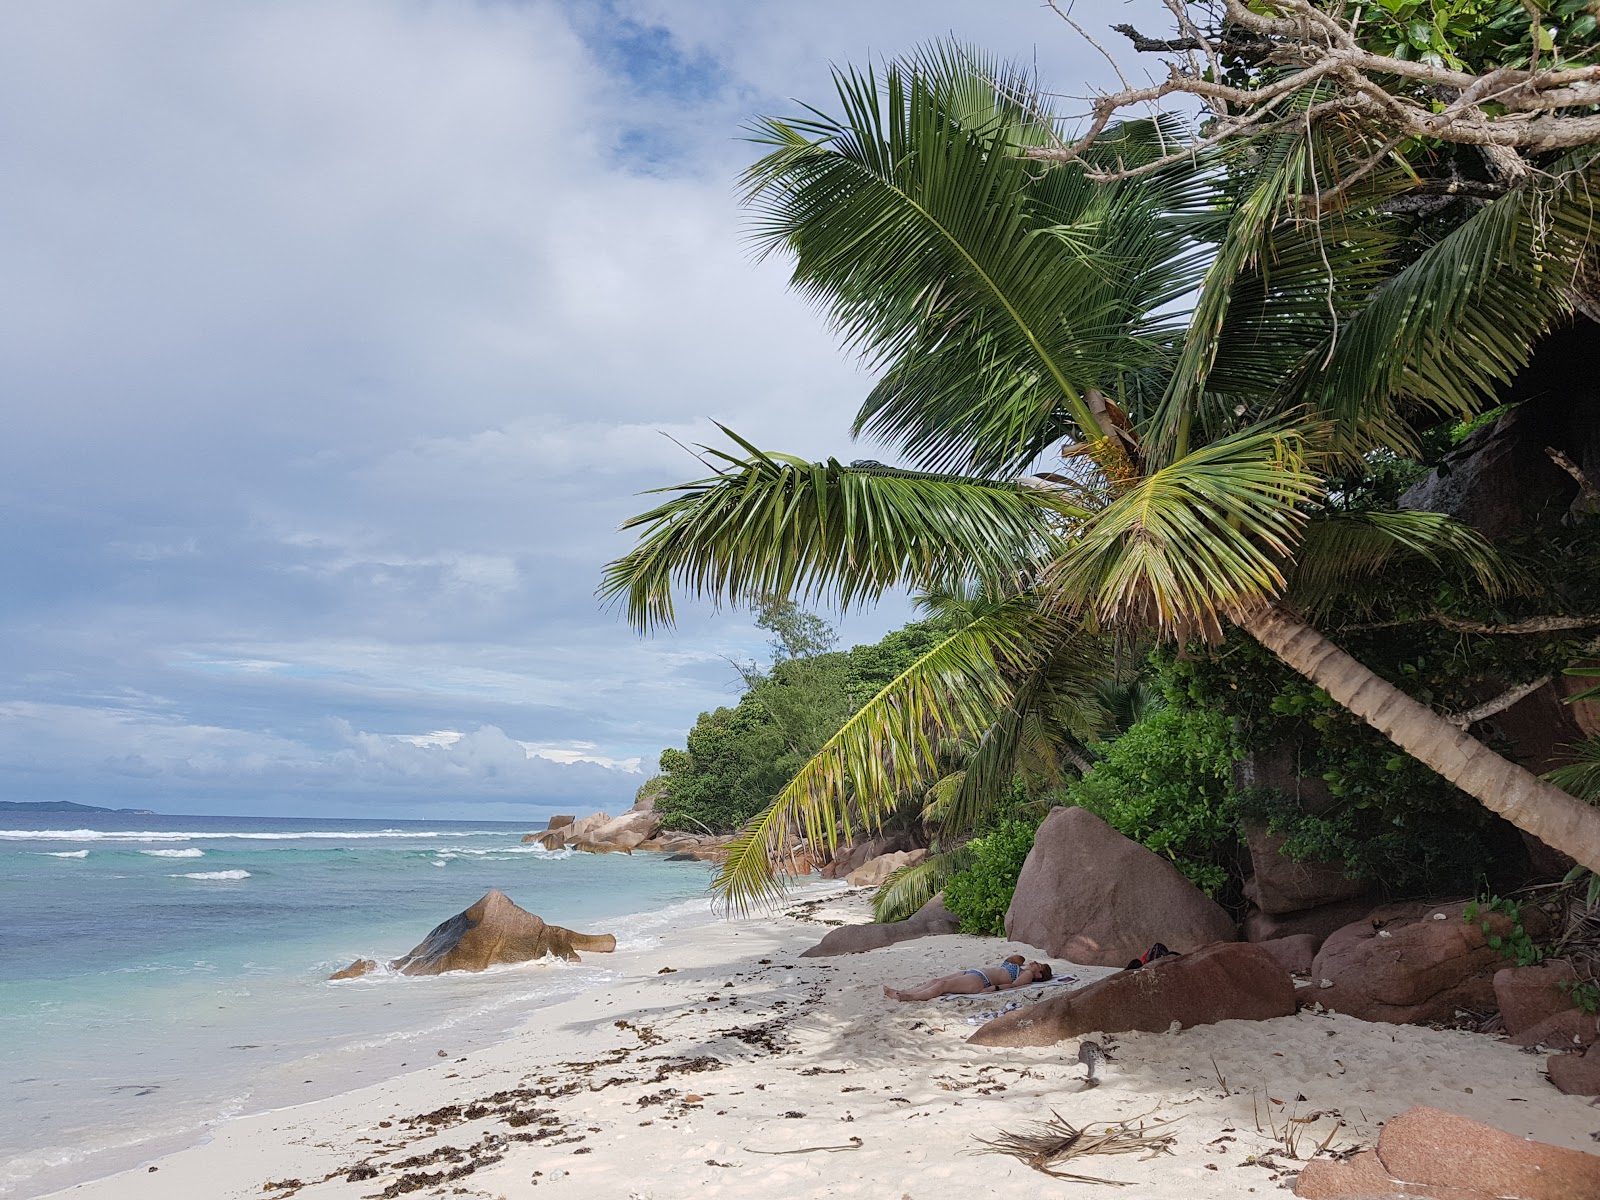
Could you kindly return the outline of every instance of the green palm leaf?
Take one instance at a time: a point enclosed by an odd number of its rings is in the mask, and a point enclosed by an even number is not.
[[[1325,513],[1308,522],[1294,564],[1286,599],[1306,616],[1321,617],[1337,611],[1347,620],[1367,613],[1372,595],[1371,581],[1396,562],[1419,558],[1439,568],[1471,575],[1487,596],[1496,597],[1525,583],[1518,571],[1504,560],[1480,533],[1444,514],[1410,510]]]
[[[600,591],[602,599],[624,599],[630,619],[641,629],[671,623],[673,581],[698,595],[731,604],[751,604],[771,596],[832,601],[844,608],[875,599],[894,586],[935,588],[972,577],[1009,590],[1019,572],[1047,558],[1058,536],[1051,524],[1076,519],[1077,513],[1056,490],[879,467],[848,467],[833,459],[818,463],[761,451],[724,429],[748,453],[741,457],[713,450],[706,452],[723,466],[717,475],[661,491],[677,492],[673,499],[624,523],[623,529],[643,529],[637,547],[607,567]]]
[[[963,846],[951,851],[930,855],[920,863],[898,869],[887,878],[872,898],[873,920],[884,923],[904,920],[915,914],[940,891],[951,876],[969,866],[974,856]]]
[[[1050,642],[1061,621],[1040,612],[1032,597],[1020,596],[975,620],[934,646],[853,715],[734,842],[713,887],[737,909],[745,909],[776,891],[769,858],[790,826],[798,825],[813,845],[836,846],[841,835],[849,837],[857,825],[875,829],[906,795],[938,776],[939,742],[954,737],[979,743],[1014,704],[1018,680],[1027,680],[1039,658],[1039,644]]]
[[[1096,617],[1111,624],[1155,627],[1181,635],[1217,636],[1230,608],[1250,600],[1278,595],[1285,582],[1282,564],[1291,557],[1306,517],[1297,506],[1321,495],[1321,481],[1305,466],[1304,434],[1282,424],[1259,426],[1213,442],[1142,478],[1086,523],[1082,533],[1051,573],[1048,585],[1068,603],[1084,605]]]
[[[1340,328],[1323,355],[1315,356],[1292,390],[1341,426],[1342,436],[1359,440],[1362,426],[1399,400],[1440,414],[1467,415],[1476,411],[1527,362],[1537,341],[1572,310],[1572,288],[1593,260],[1596,233],[1593,221],[1594,192],[1600,185],[1600,151],[1592,149],[1567,157],[1548,177],[1540,176],[1487,204],[1378,288],[1364,307]]]
[[[1182,217],[1196,217],[1211,199],[1200,167],[1179,166],[1137,187],[1096,187],[1078,167],[1045,171],[1022,155],[1025,148],[1054,143],[1054,123],[1025,74],[957,47],[944,47],[876,73],[842,72],[835,75],[843,116],[763,121],[756,128],[756,140],[775,148],[745,177],[760,248],[794,255],[794,286],[826,309],[839,331],[885,373],[859,414],[855,429],[891,439],[923,466],[993,475],[1015,473],[1059,437],[1093,440],[1104,436],[1083,396],[1093,387],[1116,395],[1120,378],[1165,360],[1178,316],[1167,307],[1193,287],[1195,236]],[[1127,126],[1104,150],[1136,162],[1170,148],[1176,130],[1147,123]]]
[[[1582,800],[1600,801],[1600,737],[1592,737],[1570,748],[1573,762],[1549,771],[1545,776],[1550,782]]]

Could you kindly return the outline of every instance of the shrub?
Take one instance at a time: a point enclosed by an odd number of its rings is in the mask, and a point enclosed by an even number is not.
[[[1209,895],[1217,895],[1237,872],[1239,839],[1231,770],[1236,757],[1226,717],[1211,711],[1166,709],[1141,720],[1105,749],[1104,757],[1087,775],[1067,786],[1062,796],[1065,802],[1094,812],[1119,832],[1172,861],[1183,874]]]
[[[1006,820],[991,832],[968,843],[966,850],[972,857],[971,864],[948,879],[944,886],[944,902],[947,909],[959,918],[962,932],[1003,937],[1005,914],[1010,904],[1023,863],[1032,847],[1039,823],[1038,819],[1024,817]]]

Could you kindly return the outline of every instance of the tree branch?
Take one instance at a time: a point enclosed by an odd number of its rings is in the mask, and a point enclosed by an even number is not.
[[[1552,447],[1547,447],[1545,453],[1555,464],[1574,478],[1578,483],[1582,497],[1596,510],[1600,510],[1600,488],[1590,481],[1580,467],[1561,451]]]
[[[1170,95],[1192,95],[1210,105],[1214,126],[1197,146],[1138,168],[1089,170],[1092,178],[1103,181],[1146,175],[1227,139],[1255,137],[1278,129],[1277,102],[1318,83],[1334,89],[1335,99],[1313,104],[1296,118],[1313,124],[1353,110],[1371,124],[1375,143],[1386,149],[1359,166],[1358,177],[1371,173],[1396,144],[1413,137],[1481,147],[1502,180],[1513,180],[1531,170],[1522,155],[1600,144],[1600,65],[1542,69],[1537,58],[1526,68],[1498,68],[1479,75],[1433,63],[1397,58],[1362,48],[1357,35],[1360,7],[1349,17],[1306,0],[1273,0],[1270,12],[1253,11],[1241,0],[1225,0],[1220,30],[1201,31],[1178,3],[1168,3],[1178,26],[1178,37],[1150,38],[1128,23],[1112,26],[1140,52],[1183,53],[1184,62],[1168,62],[1168,79],[1147,87],[1128,87],[1095,99],[1088,128],[1064,148],[1030,151],[1030,157],[1057,162],[1078,161],[1125,109],[1158,104]],[[1288,70],[1254,86],[1237,87],[1224,83],[1218,55],[1241,52],[1247,38],[1251,59],[1283,64]],[[1322,208],[1342,201],[1355,179],[1347,179],[1324,198]],[[1442,97],[1447,103],[1441,112],[1432,111]]]
[[[1460,728],[1465,729],[1478,722],[1486,719],[1510,708],[1552,681],[1553,675],[1547,674],[1538,678],[1510,689],[1498,696],[1465,712],[1444,717],[1448,722]]]

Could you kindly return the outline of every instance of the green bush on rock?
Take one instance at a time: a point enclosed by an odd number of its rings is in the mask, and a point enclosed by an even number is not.
[[[968,843],[966,850],[972,857],[971,865],[951,877],[944,885],[944,906],[960,920],[962,932],[982,935],[1003,936],[1005,914],[1010,904],[1024,861],[1032,847],[1039,823],[1037,818],[1020,817],[1006,820],[991,832]]]
[[[1122,834],[1170,860],[1188,878],[1209,895],[1216,896],[1237,872],[1239,848],[1238,817],[1231,772],[1236,756],[1227,719],[1218,712],[1168,708],[1141,720],[1105,749],[1103,759],[1087,775],[1065,787],[1060,800],[1095,813]]]

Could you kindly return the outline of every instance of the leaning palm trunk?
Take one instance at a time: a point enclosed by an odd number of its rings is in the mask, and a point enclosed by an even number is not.
[[[1333,700],[1390,739],[1393,743],[1519,828],[1592,869],[1600,871],[1600,808],[1583,802],[1496,753],[1434,711],[1394,687],[1282,606],[1267,601],[1239,607],[1231,614],[1235,622],[1283,662],[1326,691]]]

